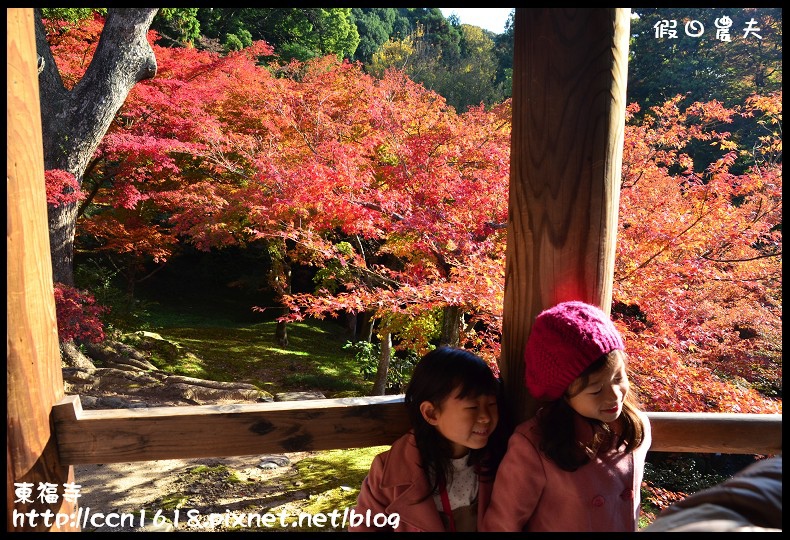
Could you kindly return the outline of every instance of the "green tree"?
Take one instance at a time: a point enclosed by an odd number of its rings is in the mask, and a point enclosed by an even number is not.
[[[201,28],[201,32],[208,38],[218,39],[229,50],[235,50],[234,43],[239,42],[244,46],[253,41],[264,40],[274,47],[276,52],[285,62],[295,58],[302,61],[327,54],[334,54],[341,58],[352,58],[360,41],[359,35],[350,8],[199,8],[197,15]]]
[[[396,8],[352,8],[352,14],[360,39],[359,43],[353,58],[360,61],[364,64],[369,64],[373,56],[390,37],[395,31],[397,21],[402,26],[408,27],[408,20],[402,18]]]
[[[161,8],[154,20],[150,28],[159,32],[160,37],[158,44],[162,46],[178,46],[193,45],[200,38],[200,24],[197,18],[198,8]]]
[[[401,40],[392,39],[381,48],[373,57],[368,70],[379,78],[384,76],[385,71],[392,67],[403,70],[413,81],[423,84],[427,89],[438,91],[437,87],[441,85],[439,81],[446,81],[449,77],[447,67],[441,63],[442,51],[440,47],[426,38],[426,29],[419,22],[415,31]]]
[[[781,8],[633,8],[628,73],[628,101],[638,103],[641,110],[634,115],[639,118],[654,106],[660,105],[678,95],[684,96],[683,105],[716,100],[728,107],[743,103],[750,95],[757,93],[764,95],[782,89],[781,62]],[[716,129],[730,131],[732,140],[742,147],[751,148],[764,132],[753,117],[737,117],[726,125],[720,124]],[[715,148],[702,141],[692,141],[687,151],[698,168],[714,160]],[[676,38],[656,37],[656,25],[664,21],[675,22]],[[742,153],[734,167],[734,171],[744,171],[754,163],[751,153]],[[702,24],[702,34],[698,38],[687,35],[686,28],[693,20]],[[729,24],[729,41],[717,38],[716,22]],[[757,34],[744,35],[752,20]],[[690,26],[691,34],[696,30]]]
[[[41,8],[43,18],[49,21],[64,21],[73,24],[75,24],[82,20],[86,19],[96,13],[103,15],[107,14],[107,8]]]
[[[497,60],[495,52],[495,45],[488,33],[476,26],[462,25],[461,28],[463,36],[461,57],[457,63],[448,67],[443,71],[444,77],[436,81],[433,89],[445,97],[450,105],[454,106],[460,113],[472,106],[478,105],[482,102],[487,105],[503,101],[505,96],[496,85],[497,65]]]
[[[454,25],[445,18],[439,8],[400,8],[401,13],[411,22],[412,33],[421,28],[421,37],[430,49],[437,51],[439,60],[444,66],[448,67],[459,61],[461,56],[461,47],[462,33],[457,20]]]
[[[677,94],[688,95],[690,102],[716,99],[729,106],[741,103],[752,93],[766,94],[782,88],[781,67],[782,47],[781,8],[633,8],[628,74],[628,102],[638,102],[643,110],[663,103]],[[676,38],[656,37],[656,25],[663,21],[676,21]],[[717,20],[721,23],[731,21],[729,42],[717,38]],[[686,24],[696,20],[704,26],[704,32],[697,38],[686,34]],[[755,20],[760,38],[753,35],[743,37],[750,20]]]
[[[512,10],[507,20],[504,33],[494,36],[495,49],[495,53],[497,60],[497,67],[495,83],[505,98],[512,96],[512,84],[514,41],[514,22],[515,10]]]
[[[427,28],[418,22],[416,31],[401,40],[391,39],[374,54],[369,67],[370,72],[381,77],[387,68],[392,67],[403,70],[411,79],[438,93],[459,112],[464,112],[470,107],[483,103],[488,106],[501,102],[511,90],[509,85],[496,83],[498,62],[492,34],[476,26],[462,25],[458,28],[461,34],[459,53],[451,63],[445,60],[445,51],[438,42],[430,36]]]

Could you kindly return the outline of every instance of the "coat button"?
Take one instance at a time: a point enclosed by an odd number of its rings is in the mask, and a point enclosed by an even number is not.
[[[634,498],[634,493],[633,489],[626,489],[621,493],[620,498],[624,500],[633,500]]]
[[[596,507],[600,507],[604,505],[605,501],[604,497],[603,497],[599,495],[599,496],[594,497],[592,500],[592,505]]]

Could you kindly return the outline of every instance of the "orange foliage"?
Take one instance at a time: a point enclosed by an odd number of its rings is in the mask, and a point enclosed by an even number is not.
[[[727,134],[704,128],[712,117],[718,122],[729,122],[739,111],[724,111],[719,104],[694,104],[683,112],[678,108],[679,97],[652,111],[641,125],[626,126],[619,237],[614,284],[615,312],[622,314],[635,383],[649,410],[744,412],[781,412],[781,400],[767,399],[752,388],[781,388],[781,163],[766,166],[754,165],[741,174],[731,173],[737,155]],[[725,149],[721,158],[700,172],[695,171],[691,158],[682,151],[694,141],[711,141]],[[744,114],[754,114],[754,107],[766,107],[770,114],[781,116],[781,94],[765,102],[752,100]]]
[[[170,258],[184,241],[203,249],[260,241],[287,247],[282,260],[319,267],[323,284],[314,294],[283,296],[292,319],[366,310],[380,317],[401,313],[408,319],[434,316],[444,306],[460,306],[467,317],[463,344],[493,361],[499,354],[503,292],[510,153],[510,102],[458,114],[441,98],[394,69],[378,80],[364,73],[360,66],[329,57],[283,67],[258,65],[258,57],[272,51],[264,43],[223,57],[195,49],[157,49],[158,77],[135,86],[98,152],[89,180],[95,187],[91,212],[78,222],[78,232],[105,250],[132,255],[139,261]],[[649,410],[684,411],[781,412],[781,93],[754,97],[737,109],[727,109],[717,102],[683,105],[679,97],[651,111],[638,124],[629,116],[625,136],[613,316],[625,336],[631,359],[632,381]],[[70,77],[77,76],[90,46],[59,38],[57,53]],[[758,141],[737,141],[724,128],[740,116],[754,118],[765,130]],[[719,152],[713,163],[696,166],[690,148],[705,144]],[[424,347],[427,335],[421,343],[403,330],[401,346]]]

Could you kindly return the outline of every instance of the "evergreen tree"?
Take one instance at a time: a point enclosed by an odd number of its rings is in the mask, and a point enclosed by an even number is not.
[[[766,94],[782,88],[781,68],[782,46],[781,8],[632,8],[631,35],[628,74],[628,102],[638,102],[643,109],[662,103],[678,94],[688,95],[689,102],[716,99],[728,107],[741,102],[752,93]],[[674,37],[667,33],[658,36],[663,21],[675,31]],[[729,25],[729,41],[724,38],[724,33],[717,31],[717,24],[723,27]],[[754,21],[753,28],[759,30],[744,37],[750,21]],[[697,38],[690,35],[701,33]]]

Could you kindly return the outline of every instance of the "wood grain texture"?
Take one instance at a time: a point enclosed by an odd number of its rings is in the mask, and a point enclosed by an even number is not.
[[[675,452],[776,455],[782,453],[782,414],[718,413],[648,412],[653,432],[652,451]]]
[[[218,406],[196,406],[82,411],[78,396],[67,396],[53,409],[61,461],[72,464],[128,462],[164,459],[213,457],[366,447],[390,444],[409,430],[409,423],[402,395]],[[652,451],[770,454],[781,452],[781,415],[710,413],[648,413],[654,433]]]
[[[629,20],[630,10],[610,8],[572,9],[559,8],[515,9],[512,139],[506,278],[500,368],[516,420],[532,417],[536,406],[524,387],[523,351],[533,321],[539,312],[563,300],[582,300],[601,306],[608,314],[611,302],[624,130]]]
[[[182,458],[213,457],[365,447],[390,444],[410,429],[402,397],[384,396],[217,406],[165,407],[141,409],[83,411],[76,396],[66,396],[56,408],[54,414],[60,458],[69,464],[127,462],[131,461]]]
[[[59,485],[73,479],[73,468],[60,465],[50,423],[51,406],[64,395],[61,373],[49,246],[36,54],[32,8],[7,8],[7,408],[7,470],[10,496],[7,506],[7,526],[9,531],[79,530],[66,524],[62,527],[46,526],[43,519],[33,526],[29,520],[14,520],[14,513],[47,510],[70,513],[76,505],[60,501],[56,504],[14,502],[13,484],[47,482]]]

